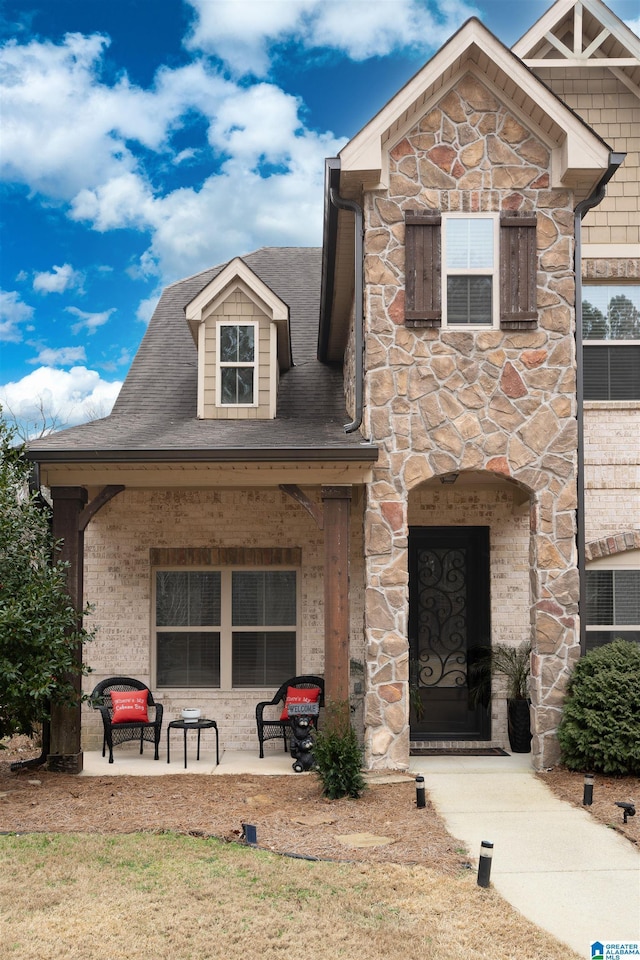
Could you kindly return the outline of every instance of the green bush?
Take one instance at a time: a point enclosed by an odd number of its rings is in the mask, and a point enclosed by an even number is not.
[[[321,780],[323,788],[323,795],[331,799],[337,799],[347,796],[355,799],[359,797],[366,786],[362,773],[362,751],[355,733],[349,721],[348,708],[343,705],[328,705],[325,726],[316,736],[314,747],[315,769]]]
[[[623,775],[640,774],[640,645],[633,642],[618,639],[592,651],[578,662],[570,680],[558,736],[562,752],[561,760],[570,769]]]

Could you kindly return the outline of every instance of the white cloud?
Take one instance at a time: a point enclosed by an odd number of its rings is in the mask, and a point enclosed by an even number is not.
[[[633,20],[626,20],[624,21],[627,27],[633,31],[636,35],[640,36],[640,17]]]
[[[19,326],[22,323],[31,319],[34,312],[34,308],[23,302],[18,292],[0,290],[0,341],[11,342],[20,342],[22,338],[22,333]]]
[[[33,282],[33,288],[36,292],[45,293],[62,293],[68,289],[81,286],[82,282],[82,275],[78,272],[74,270],[70,264],[66,263],[62,266],[54,265],[51,272],[41,272],[35,274]]]
[[[85,220],[91,222],[94,229],[103,232],[111,229],[128,227],[133,228],[146,229],[150,222],[150,209],[153,203],[153,196],[149,186],[142,177],[133,173],[124,173],[92,188],[85,188],[78,193],[71,205],[71,218],[75,220]]]
[[[98,373],[83,366],[77,366],[65,371],[47,366],[41,366],[20,380],[0,386],[0,402],[32,436],[45,415],[49,424],[53,419],[58,427],[71,426],[109,414],[122,385],[121,381],[107,381],[102,379]]]
[[[110,372],[114,371],[119,367],[123,367],[128,368],[132,359],[131,355],[128,349],[122,348],[116,360],[103,362],[96,365],[101,369]]]
[[[151,296],[141,301],[136,311],[136,316],[138,320],[146,324],[149,322],[157,305],[160,296],[162,291],[158,290]]]
[[[69,201],[82,190],[124,179],[141,168],[135,150],[139,144],[152,151],[167,151],[169,134],[193,108],[206,113],[225,96],[227,81],[198,62],[175,70],[161,68],[157,74],[154,87],[148,91],[132,85],[124,74],[112,87],[100,81],[101,62],[110,40],[98,35],[67,34],[61,44],[35,41],[22,45],[13,40],[3,46],[0,79],[3,107],[3,146],[0,174],[7,181],[26,184],[32,189],[54,199]]]
[[[115,308],[112,308],[106,311],[94,313],[81,310],[76,307],[71,306],[64,308],[67,312],[79,318],[79,322],[72,325],[71,330],[75,335],[84,329],[90,334],[94,333],[97,329],[107,323]]]
[[[86,355],[84,347],[79,347],[41,348],[36,358],[28,360],[31,365],[39,364],[47,366],[69,366],[86,361]]]
[[[244,0],[240,3],[236,0],[188,0],[198,16],[187,44],[191,49],[200,49],[216,55],[225,61],[237,75],[265,76],[269,69],[271,49],[274,45],[293,39],[310,48],[329,47],[355,60],[385,55],[396,49],[436,49],[470,16],[478,13],[477,8],[463,0],[439,0],[436,16],[422,0],[395,0],[391,2],[373,2],[365,0]]]
[[[275,39],[296,34],[299,30],[304,17],[318,5],[318,0],[271,0],[267,3],[262,0],[245,0],[241,3],[230,0],[217,0],[216,4],[205,0],[187,0],[194,8],[198,17],[186,46],[192,49],[199,49],[214,53],[228,63],[237,74],[252,73],[257,76],[266,75],[269,65],[268,44]]]
[[[79,193],[72,205],[72,218],[89,221],[96,230],[136,226],[149,231],[153,241],[140,260],[139,269],[143,276],[160,275],[165,282],[195,272],[229,256],[229,251],[244,253],[263,245],[312,245],[320,242],[324,157],[335,155],[345,141],[329,133],[321,134],[305,129],[299,118],[300,101],[272,84],[263,83],[247,88],[227,86],[227,95],[214,110],[209,102],[210,122],[207,138],[214,152],[225,157],[220,172],[206,179],[199,188],[180,188],[161,196],[154,196],[143,179],[133,172]],[[144,301],[137,315],[147,321],[149,301]]]

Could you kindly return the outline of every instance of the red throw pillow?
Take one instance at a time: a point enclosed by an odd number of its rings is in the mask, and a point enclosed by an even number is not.
[[[284,708],[281,715],[280,720],[286,720],[289,718],[288,709],[288,704],[296,704],[317,703],[320,696],[320,688],[316,687],[305,689],[289,687],[287,691]]]
[[[148,722],[148,712],[147,708],[148,690],[143,690],[139,691],[121,692],[111,691],[111,697],[113,710],[112,723],[135,722]]]

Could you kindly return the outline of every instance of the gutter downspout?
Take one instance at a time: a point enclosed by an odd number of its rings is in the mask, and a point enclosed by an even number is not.
[[[354,291],[355,354],[355,415],[353,421],[344,425],[345,433],[351,433],[357,430],[362,425],[363,409],[363,381],[364,377],[363,358],[363,326],[364,322],[363,309],[363,212],[361,206],[355,201],[341,198],[336,189],[332,187],[329,192],[331,203],[337,208],[351,211],[355,214]]]
[[[586,651],[586,556],[584,450],[584,418],[583,414],[584,398],[583,331],[582,300],[582,244],[581,221],[592,208],[600,204],[606,195],[606,186],[626,157],[626,153],[610,152],[608,168],[590,196],[578,203],[574,211],[574,224],[575,252],[574,256],[576,311],[576,386],[577,412],[577,533],[576,537],[578,554],[580,645],[582,656]]]

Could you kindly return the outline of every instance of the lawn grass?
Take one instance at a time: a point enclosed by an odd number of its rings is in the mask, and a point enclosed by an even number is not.
[[[4,960],[224,960],[418,960],[437,956],[447,960],[521,960],[522,956],[559,960],[572,960],[576,955],[518,914],[492,890],[477,887],[474,871],[464,870],[456,877],[443,876],[435,869],[414,866],[312,862],[284,857],[215,840],[169,833],[113,835],[39,834],[0,836],[0,957]]]

